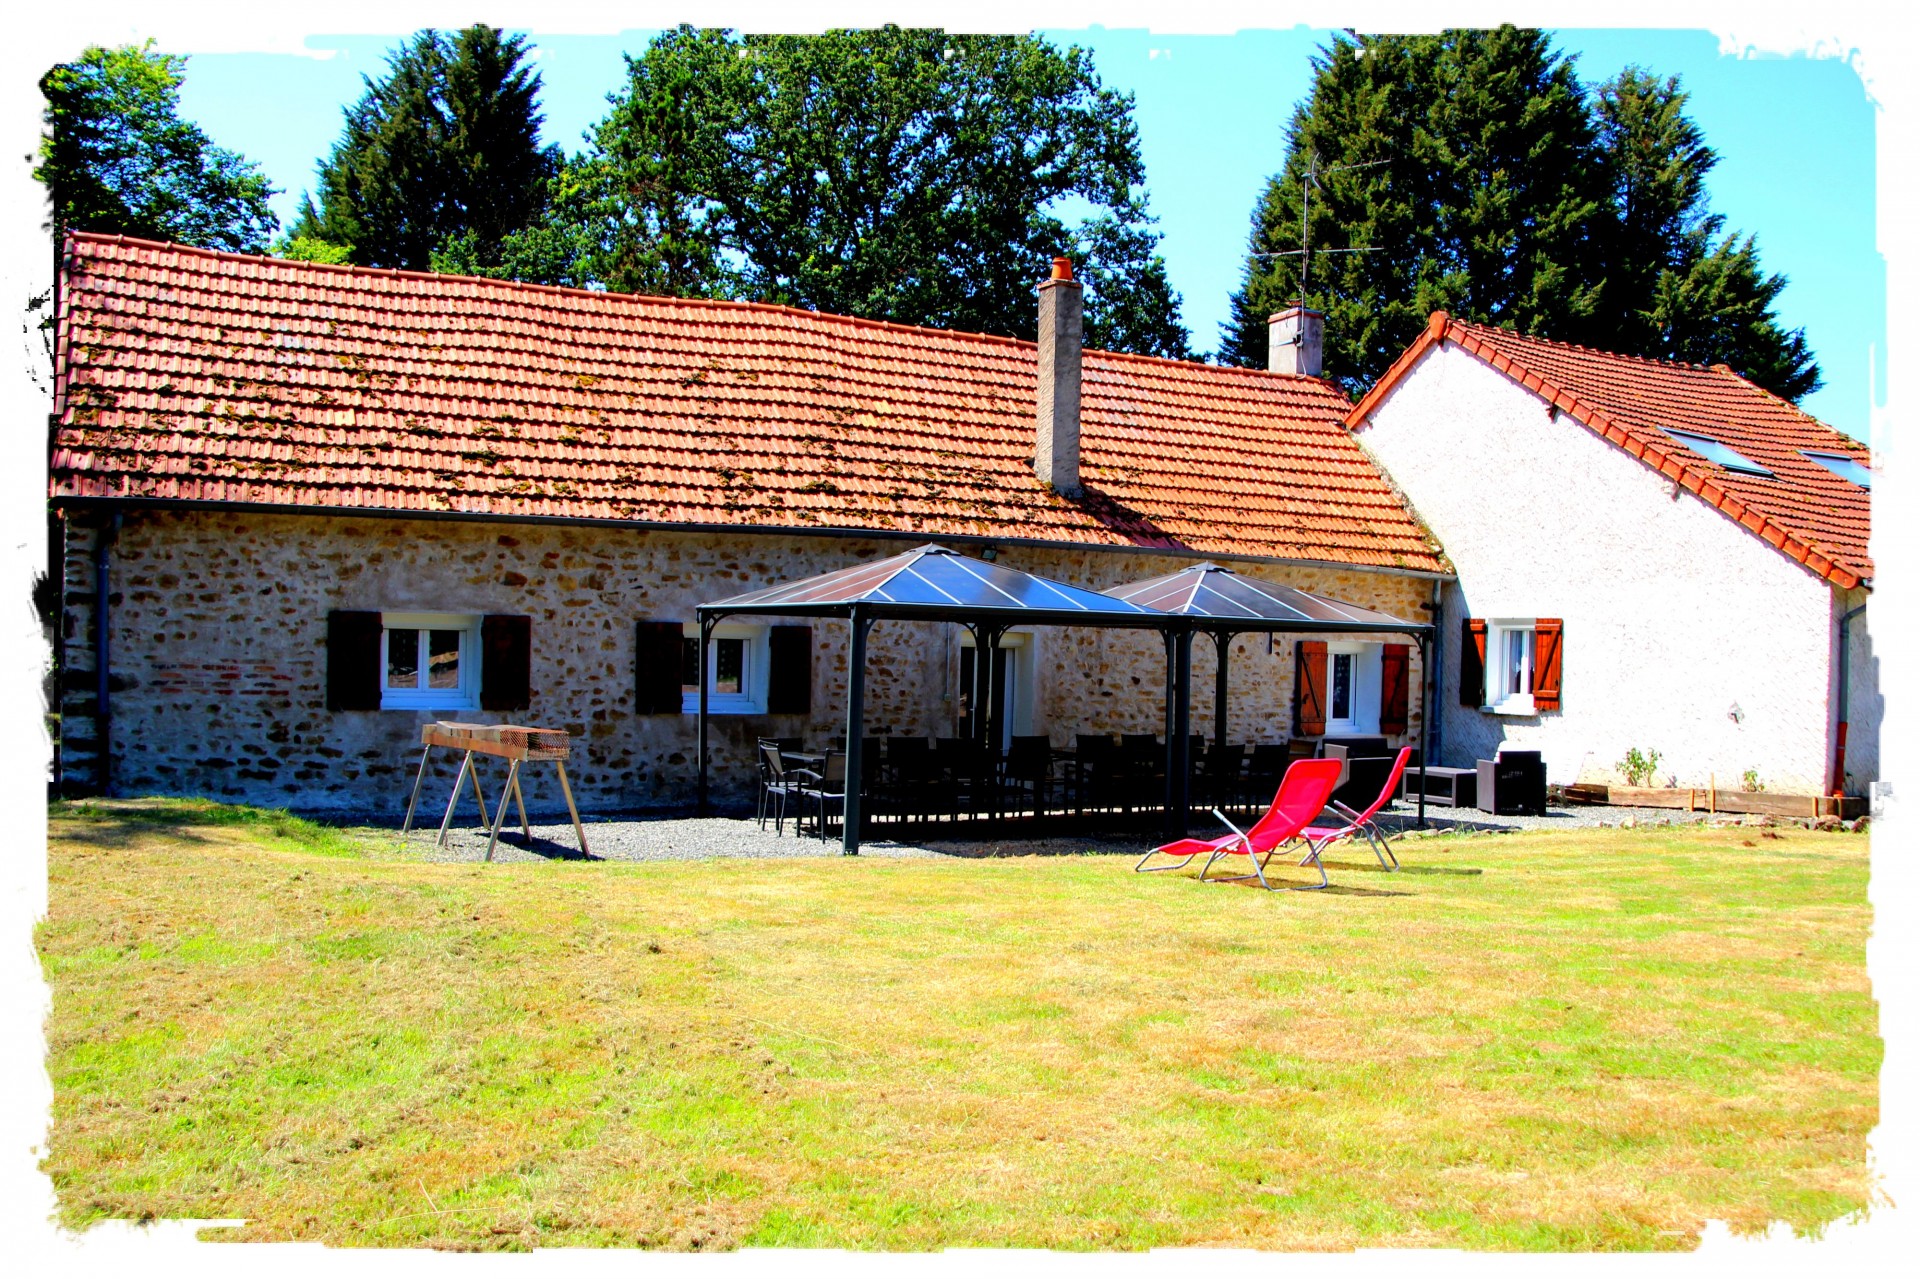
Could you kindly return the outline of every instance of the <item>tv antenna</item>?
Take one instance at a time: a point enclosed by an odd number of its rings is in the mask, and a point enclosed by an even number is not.
[[[1301,257],[1299,297],[1304,304],[1307,294],[1312,248],[1310,244],[1310,202],[1312,188],[1322,185],[1322,176],[1339,172],[1369,168],[1388,163],[1386,159],[1350,164],[1337,165],[1324,169],[1319,168],[1317,152],[1310,152],[1306,171],[1302,181],[1302,244],[1300,249],[1250,254],[1255,258],[1273,258],[1296,256]],[[1326,254],[1380,252],[1376,246],[1343,248],[1322,248],[1317,251]]]

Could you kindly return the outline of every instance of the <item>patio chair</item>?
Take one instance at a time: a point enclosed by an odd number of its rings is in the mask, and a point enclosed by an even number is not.
[[[797,783],[796,794],[803,800],[813,803],[816,814],[816,834],[824,842],[826,838],[826,821],[828,805],[838,803],[844,808],[846,793],[846,754],[842,751],[827,750],[819,771],[799,769],[792,774]],[[800,826],[800,814],[796,814],[796,832]]]
[[[774,739],[761,739],[758,744],[760,788],[757,817],[762,831],[769,809],[773,812],[776,823],[776,834],[783,833],[783,824],[787,800],[797,792],[798,786],[786,769],[781,753],[781,745]]]
[[[1004,784],[1009,793],[1021,797],[1031,796],[1035,817],[1042,816],[1050,799],[1053,758],[1050,738],[1044,735],[1014,735],[1001,770]]]
[[[1378,795],[1364,811],[1358,811],[1337,800],[1330,801],[1329,808],[1347,820],[1340,826],[1307,826],[1294,837],[1322,850],[1340,840],[1359,835],[1367,839],[1383,869],[1396,872],[1400,865],[1390,847],[1390,834],[1374,821],[1374,816],[1396,796],[1408,762],[1414,753],[1414,747],[1401,748]]]
[[[1260,798],[1270,795],[1278,788],[1291,763],[1288,742],[1275,743],[1259,743],[1252,746],[1242,789],[1235,797],[1234,807],[1252,808]]]
[[[1066,772],[1066,780],[1073,810],[1078,814],[1084,814],[1089,807],[1100,807],[1107,797],[1117,753],[1114,738],[1107,734],[1078,734]]]
[[[1134,868],[1137,874],[1181,869],[1203,853],[1208,857],[1198,877],[1203,882],[1225,883],[1256,879],[1266,890],[1275,887],[1265,879],[1264,868],[1274,851],[1296,838],[1322,812],[1339,776],[1340,765],[1338,760],[1301,760],[1288,769],[1266,813],[1243,833],[1216,808],[1215,814],[1232,833],[1214,840],[1182,839],[1149,851]],[[1208,880],[1207,873],[1218,858],[1231,855],[1249,857],[1254,873]],[[1292,889],[1320,889],[1328,886],[1325,870],[1318,858],[1325,841],[1308,840],[1309,852],[1300,865],[1312,864],[1320,874],[1319,884],[1284,885]],[[1145,863],[1157,854],[1182,858],[1176,865],[1147,867]]]
[[[1203,786],[1213,805],[1219,807],[1232,807],[1238,797],[1245,750],[1244,744],[1226,744],[1210,747],[1201,758],[1197,771]]]

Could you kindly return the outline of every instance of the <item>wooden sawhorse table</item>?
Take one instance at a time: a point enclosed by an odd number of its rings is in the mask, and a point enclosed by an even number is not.
[[[570,751],[569,735],[566,731],[524,726],[471,724],[441,721],[422,726],[423,753],[400,836],[403,846],[409,832],[431,753],[437,747],[463,751],[462,761],[435,843],[443,845],[464,784],[471,777],[483,824],[491,828],[485,859],[490,863],[510,797],[515,801],[526,838],[531,842],[531,834],[518,777],[521,763],[532,760],[554,761],[582,855],[590,855],[564,765]],[[509,774],[493,816],[490,821],[473,760],[474,753],[497,756],[509,760]]]

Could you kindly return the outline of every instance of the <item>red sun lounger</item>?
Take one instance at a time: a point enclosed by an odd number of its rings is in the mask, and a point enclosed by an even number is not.
[[[1390,834],[1373,820],[1376,814],[1389,803],[1398,791],[1402,776],[1414,748],[1402,747],[1390,770],[1380,794],[1364,812],[1358,812],[1338,802],[1330,803],[1331,809],[1346,820],[1341,826],[1308,825],[1295,838],[1306,841],[1311,849],[1322,850],[1340,840],[1359,835],[1367,839],[1383,869],[1391,871],[1399,869],[1399,864],[1389,845]],[[1308,855],[1317,862],[1317,851]]]
[[[1195,856],[1208,856],[1199,876],[1202,881],[1222,883],[1257,879],[1263,888],[1273,889],[1264,877],[1264,866],[1275,850],[1294,839],[1322,812],[1338,782],[1343,762],[1335,759],[1300,759],[1288,769],[1267,812],[1244,833],[1216,809],[1215,814],[1233,833],[1214,840],[1183,839],[1152,850],[1136,864],[1135,872],[1183,869]],[[1219,857],[1247,856],[1253,864],[1253,873],[1207,881],[1207,872]],[[1309,853],[1301,864],[1313,863],[1320,873],[1320,884],[1286,886],[1292,888],[1326,888],[1326,875],[1318,860],[1319,845],[1309,840]],[[1178,864],[1148,868],[1145,863],[1157,854],[1181,858]]]

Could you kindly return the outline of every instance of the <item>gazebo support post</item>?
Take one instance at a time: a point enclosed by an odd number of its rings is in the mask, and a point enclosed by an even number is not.
[[[1190,823],[1190,772],[1191,657],[1193,630],[1183,627],[1169,634],[1174,671],[1173,688],[1173,731],[1169,740],[1169,803],[1167,813],[1167,831],[1175,837],[1184,836]]]
[[[698,761],[697,814],[703,817],[710,815],[708,780],[709,758],[709,708],[708,671],[710,638],[716,619],[710,616],[700,618],[697,668],[698,690],[697,757]]]
[[[1215,645],[1217,658],[1215,682],[1214,733],[1214,746],[1217,751],[1223,749],[1226,742],[1229,675],[1229,648],[1234,632],[1215,631],[1210,633]]]
[[[1426,817],[1427,788],[1426,773],[1431,740],[1435,698],[1431,695],[1437,683],[1431,672],[1432,631],[1417,634],[1422,664],[1422,720],[1417,827],[1424,830],[1427,826]]]
[[[872,620],[857,605],[851,612],[847,726],[843,812],[843,855],[853,856],[859,853],[862,810],[864,719],[864,691],[867,639]]]

